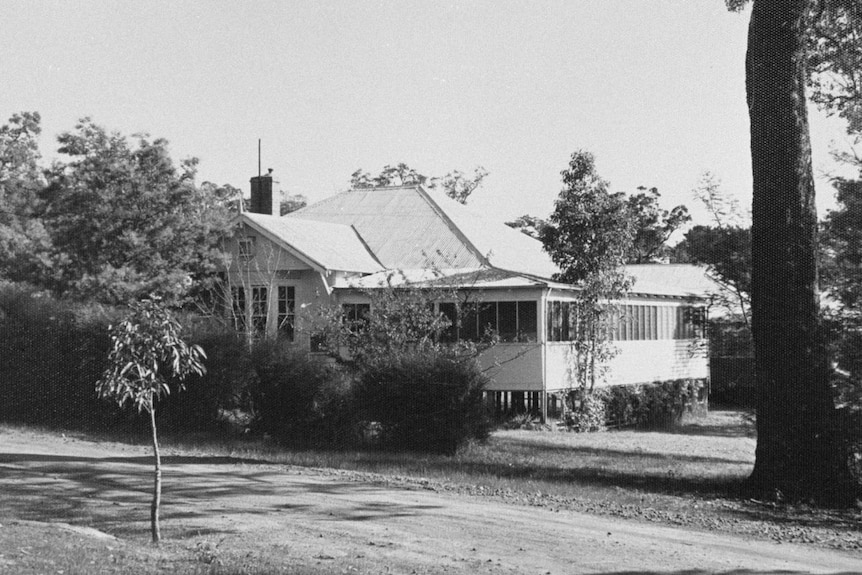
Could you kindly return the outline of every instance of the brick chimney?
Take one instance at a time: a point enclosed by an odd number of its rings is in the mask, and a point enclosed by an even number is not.
[[[251,203],[250,212],[271,215],[273,214],[273,196],[272,187],[273,181],[271,167],[267,174],[262,176],[255,176],[250,179],[251,187]]]

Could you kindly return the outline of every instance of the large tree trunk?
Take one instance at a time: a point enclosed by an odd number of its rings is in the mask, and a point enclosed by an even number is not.
[[[755,353],[755,374],[758,390],[756,463],[749,483],[762,496],[836,503],[849,494],[835,450],[830,448],[829,418],[832,412],[828,364],[821,336],[817,280],[817,223],[805,92],[806,76],[805,33],[810,0],[755,0],[750,23],[746,66],[753,172],[752,254],[752,325]]]

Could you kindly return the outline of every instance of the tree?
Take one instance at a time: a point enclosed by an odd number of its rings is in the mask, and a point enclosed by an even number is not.
[[[555,209],[540,234],[545,249],[561,270],[557,280],[580,285],[579,301],[574,308],[575,316],[568,321],[577,327],[573,347],[575,353],[576,375],[580,388],[585,392],[591,392],[604,373],[606,363],[615,353],[611,341],[612,319],[616,300],[623,296],[632,283],[622,270],[634,239],[634,226],[623,194],[609,192],[608,183],[600,178],[597,172],[593,155],[583,150],[573,153],[568,168],[562,172],[564,187],[555,203]]]
[[[300,209],[306,206],[308,203],[307,197],[301,194],[293,194],[295,195],[290,195],[280,202],[279,207],[279,215],[282,216]]]
[[[636,194],[630,195],[626,201],[629,214],[634,221],[634,235],[627,259],[628,263],[639,264],[654,262],[666,256],[669,250],[667,242],[672,234],[682,226],[692,220],[685,205],[678,205],[669,211],[661,208],[658,203],[660,196],[657,188],[648,188],[641,186]]]
[[[133,405],[139,412],[146,411],[149,416],[152,436],[154,459],[154,487],[151,508],[151,531],[153,543],[160,543],[159,511],[161,496],[161,463],[156,422],[156,401],[169,393],[172,380],[182,389],[182,381],[190,374],[204,375],[205,371],[202,361],[207,358],[204,352],[198,345],[188,345],[181,337],[181,325],[156,297],[132,304],[130,314],[119,325],[108,327],[112,346],[108,359],[109,366],[95,386],[99,396],[117,402],[120,406]]]
[[[0,277],[16,281],[29,281],[37,284],[49,267],[50,241],[40,218],[41,204],[38,194],[44,183],[39,164],[40,156],[37,139],[41,131],[39,112],[22,112],[11,117],[8,123],[0,127]]]
[[[847,120],[849,134],[862,134],[862,6],[855,0],[819,0],[812,5],[813,17],[811,23],[811,31],[807,38],[809,58],[809,85],[811,89],[811,99],[822,108]]]
[[[751,272],[751,228],[735,227],[720,227],[699,225],[691,228],[685,235],[683,240],[675,248],[679,260],[705,265],[709,273],[723,286],[729,290],[727,301],[718,302],[742,319],[743,323],[748,325],[750,312]]]
[[[480,166],[475,167],[472,178],[457,170],[450,172],[441,178],[437,177],[428,178],[402,162],[394,166],[386,165],[378,176],[373,176],[360,168],[351,175],[350,185],[352,189],[366,189],[375,187],[421,185],[432,189],[441,188],[446,195],[462,204],[466,204],[469,197],[481,184],[488,172]]]
[[[555,208],[541,234],[541,239],[552,260],[563,270],[558,279],[570,283],[582,283],[604,272],[616,272],[624,263],[634,235],[633,223],[629,217],[624,194],[610,193],[607,182],[601,179],[596,170],[594,158],[591,153],[579,150],[572,154],[568,169],[561,172],[565,186],[555,203]],[[626,283],[620,278],[616,285],[622,286]]]
[[[447,196],[457,201],[462,204],[466,204],[469,197],[481,184],[488,173],[483,167],[478,166],[474,169],[472,177],[465,175],[462,171],[456,170],[450,172],[441,178],[432,178],[430,185],[431,188],[441,188]]]
[[[43,194],[46,204],[44,221],[52,239],[58,266],[51,286],[59,293],[93,298],[108,303],[127,301],[149,293],[158,293],[172,300],[182,299],[196,280],[203,280],[215,272],[220,258],[219,239],[227,231],[232,189],[210,185],[198,187],[194,184],[197,159],[188,159],[175,166],[169,154],[167,140],[137,135],[133,146],[119,133],[109,132],[86,117],[72,131],[59,135],[60,153],[70,157],[68,161],[55,163],[49,174],[49,184]]]
[[[749,329],[751,280],[751,234],[750,225],[746,224],[738,201],[724,192],[719,179],[709,172],[705,172],[699,184],[693,191],[693,195],[703,203],[713,220],[713,225],[698,225],[691,228],[674,250],[674,258],[678,261],[698,263],[707,266],[708,272],[726,289],[721,292],[719,304],[742,319],[745,328]]]
[[[849,180],[839,179],[835,183],[839,208],[830,212],[823,223],[822,261],[824,268],[824,284],[832,304],[828,309],[826,315],[830,329],[830,345],[839,370],[848,375],[839,391],[839,397],[843,402],[854,406],[857,411],[862,410],[862,179]]]
[[[755,377],[758,385],[756,463],[748,483],[760,494],[796,500],[809,499],[832,504],[847,504],[850,483],[845,458],[836,453],[828,423],[833,408],[828,381],[828,365],[822,334],[818,299],[817,228],[806,103],[808,14],[813,4],[808,0],[789,0],[782,2],[754,0],[749,30],[746,64],[746,86],[751,128],[751,147],[753,174],[752,245],[752,323],[755,352]]]
[[[526,214],[504,224],[508,226],[520,231],[526,235],[535,239],[540,239],[543,227],[548,224],[543,219]]]

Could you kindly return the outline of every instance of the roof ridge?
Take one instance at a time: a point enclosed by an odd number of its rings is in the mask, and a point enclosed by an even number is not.
[[[415,188],[420,195],[438,215],[442,216],[444,222],[453,233],[466,244],[467,248],[486,266],[496,269],[496,266],[492,265],[488,257],[479,250],[474,243],[452,219],[443,207],[442,208],[422,185],[416,185]]]

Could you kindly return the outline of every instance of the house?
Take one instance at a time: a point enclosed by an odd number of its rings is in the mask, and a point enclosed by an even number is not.
[[[370,303],[370,291],[392,285],[422,290],[443,286],[465,300],[479,303],[475,311],[462,316],[451,337],[474,340],[489,327],[497,332],[500,342],[478,356],[492,382],[486,392],[501,410],[531,410],[545,415],[555,396],[574,387],[568,309],[578,297],[578,287],[554,281],[555,266],[538,241],[478,213],[437,192],[416,186],[348,190],[280,218],[269,214],[272,204],[272,177],[252,177],[252,212],[238,216],[239,232],[228,246],[233,255],[228,277],[235,314],[259,332],[279,336],[311,351],[310,335],[302,329],[301,310],[324,304],[340,304],[348,316]],[[635,384],[680,379],[708,380],[708,357],[702,342],[706,298],[699,283],[690,281],[700,272],[688,266],[633,266],[628,270],[636,279],[632,293],[620,303],[619,326],[613,340],[619,351],[609,364],[606,385]],[[441,314],[454,315],[454,302],[435,303]]]

